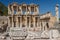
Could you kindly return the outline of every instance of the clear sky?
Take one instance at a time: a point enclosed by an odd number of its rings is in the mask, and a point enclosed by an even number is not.
[[[1,1],[4,5],[8,6],[9,3],[16,2],[19,4],[24,3],[28,4],[32,3],[40,5],[39,6],[39,8],[40,14],[44,14],[49,11],[53,14],[51,15],[55,15],[55,6],[58,2],[59,6],[59,14],[60,12],[60,0],[0,0],[0,3]],[[60,14],[59,15],[60,17]]]

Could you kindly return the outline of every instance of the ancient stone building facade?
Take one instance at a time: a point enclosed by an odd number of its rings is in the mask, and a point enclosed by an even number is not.
[[[8,6],[8,16],[1,16],[0,18],[0,22],[1,20],[0,24],[3,24],[3,29],[1,25],[0,26],[1,26],[0,29],[2,28],[2,30],[5,29],[3,30],[7,30],[3,32],[0,37],[1,40],[57,40],[58,39],[59,40],[60,38],[60,37],[59,34],[60,36],[58,29],[57,31],[57,27],[59,30],[59,26],[55,26],[53,25],[57,22],[59,22],[59,17],[58,13],[59,15],[58,7],[59,9],[58,3],[55,8],[56,15],[54,16],[52,16],[51,12],[47,12],[46,14],[40,14],[39,10],[39,6],[35,4],[32,4],[28,5],[24,3],[19,5],[20,4],[14,3],[10,4]],[[3,18],[4,18],[4,19],[3,20]]]
[[[27,28],[31,29],[33,31],[37,30],[35,31],[40,30],[45,30],[53,26],[54,22],[56,21],[56,17],[53,17],[50,12],[48,12],[45,14],[41,15],[39,11],[39,6],[35,4],[32,4],[28,5],[23,3],[23,4],[18,5],[17,3],[13,3],[13,4],[8,5],[8,23],[9,27],[14,27]],[[53,18],[53,19],[52,20],[52,18]]]

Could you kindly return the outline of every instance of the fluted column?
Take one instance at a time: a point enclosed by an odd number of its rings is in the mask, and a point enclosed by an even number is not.
[[[48,22],[45,22],[45,28],[47,31],[47,26],[46,23]]]
[[[31,26],[31,17],[29,17],[29,29]]]
[[[41,27],[42,29],[41,24],[41,20],[40,23],[40,30],[42,30]]]
[[[17,7],[16,11],[17,10],[16,14],[19,14],[18,9],[18,5]]]
[[[25,14],[27,14],[27,10],[28,12],[27,7],[26,5],[26,10]]]
[[[20,17],[20,29],[22,26],[22,17]]]
[[[44,32],[44,22],[42,22],[42,28]]]
[[[22,7],[21,5],[21,14],[23,14]]]
[[[34,14],[33,12],[34,16],[36,14],[35,7],[34,5]]]
[[[28,10],[27,11],[29,15],[31,13],[31,7],[30,6],[28,6]],[[29,10],[29,11],[28,10]]]
[[[21,16],[20,18],[20,28],[21,26]]]
[[[37,13],[36,14],[40,13],[39,12],[38,6],[37,8],[36,6]]]
[[[38,16],[38,20],[37,24],[38,22],[38,27],[40,27],[40,23],[39,18]]]
[[[37,18],[37,28],[38,26],[38,16]]]
[[[23,23],[22,18],[21,16],[21,29],[22,27],[22,23],[23,25],[22,21]]]
[[[34,20],[33,24],[35,28],[35,17],[33,18]]]
[[[11,7],[12,11],[12,16],[14,14],[14,10],[12,5]]]
[[[8,6],[8,14],[11,14],[10,6]]]
[[[41,30],[43,30],[42,21],[40,22],[41,24]]]
[[[24,27],[27,27],[27,18],[28,17],[24,16],[24,23],[22,23],[26,26]]]
[[[22,6],[19,7],[20,11],[20,14],[22,14]]]
[[[18,27],[18,17],[16,15],[16,27]]]
[[[8,16],[8,27],[10,27],[10,20]]]
[[[13,18],[12,16],[12,27],[14,27]]]
[[[20,27],[20,16],[18,16],[18,27]]]
[[[25,22],[26,24],[25,24],[27,28],[27,16],[26,15]]]
[[[45,22],[43,20],[43,32],[44,30],[45,28],[46,30]]]

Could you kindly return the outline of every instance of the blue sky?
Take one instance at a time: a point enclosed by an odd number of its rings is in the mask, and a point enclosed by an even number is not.
[[[24,3],[28,4],[32,3],[40,5],[39,6],[39,8],[40,14],[44,14],[49,11],[53,14],[51,15],[55,15],[55,6],[58,2],[59,6],[59,14],[60,12],[60,0],[0,0],[0,3],[1,1],[4,5],[9,6],[7,5],[13,2],[17,2],[19,4]],[[59,16],[60,18],[60,13]]]

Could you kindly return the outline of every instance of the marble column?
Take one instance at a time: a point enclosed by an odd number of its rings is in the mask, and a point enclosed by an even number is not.
[[[18,17],[16,15],[16,27],[18,27]]]
[[[22,7],[21,5],[21,14],[23,14]]]
[[[27,26],[27,16],[24,16],[24,24],[26,28]]]
[[[43,22],[43,30],[46,30],[47,26],[46,27],[46,22]]]
[[[31,26],[31,17],[29,17],[29,29]]]
[[[26,15],[25,22],[26,24],[25,25],[27,29],[27,17]]]
[[[22,26],[22,17],[20,17],[20,29]]]
[[[33,14],[35,15],[36,14],[35,7],[36,6],[32,6],[34,7],[34,8],[33,12],[34,10]]]
[[[37,28],[38,26],[38,16],[37,18]]]
[[[17,10],[16,14],[19,14],[18,9],[18,5],[17,7],[16,11]]]
[[[44,22],[42,22],[42,28],[44,32]]]
[[[45,22],[43,20],[43,27],[45,31]]]
[[[41,28],[42,28],[41,24],[41,20],[40,22],[40,30],[43,30]]]
[[[19,17],[20,23],[19,21],[19,28],[21,24],[20,21],[21,22],[20,18],[22,17]]]
[[[13,16],[12,18],[12,27],[14,27]]]
[[[26,10],[25,14],[27,14],[27,7],[26,5]]]
[[[39,15],[37,20],[38,28],[40,28],[40,19]]]
[[[34,21],[33,24],[35,28],[35,17],[33,19]]]
[[[42,29],[42,21],[40,21],[41,31]]]
[[[11,14],[11,10],[9,9],[11,9],[9,5],[8,8],[8,14]]]
[[[22,27],[22,23],[23,25],[22,20],[22,16],[21,19],[21,29]]]
[[[10,27],[10,20],[8,15],[8,27]]]
[[[21,10],[20,13],[21,15],[22,13],[22,6],[20,6],[19,9]]]
[[[20,27],[20,17],[18,15],[18,27]]]
[[[12,5],[11,7],[12,11],[12,16],[14,14],[14,10]]]
[[[45,30],[47,30],[47,26],[45,21]]]
[[[28,9],[28,11],[29,9],[28,14],[30,13],[31,15],[31,7],[29,5]]]
[[[36,6],[37,13],[38,15],[39,11],[38,6],[37,8]]]

